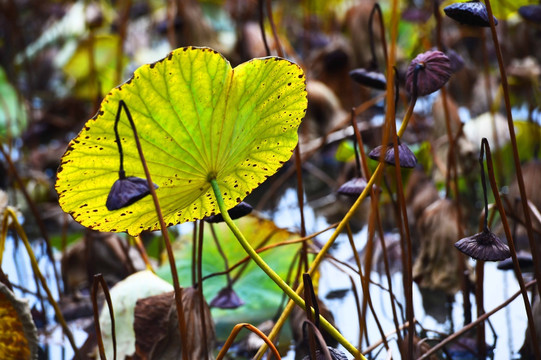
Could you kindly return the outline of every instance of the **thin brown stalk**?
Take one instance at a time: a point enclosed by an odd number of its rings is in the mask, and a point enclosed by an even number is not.
[[[311,327],[315,336],[315,337],[320,345],[320,356],[322,355],[324,358],[324,360],[333,360],[329,350],[325,345],[325,341],[320,331],[316,325],[312,322],[310,322],[305,320],[303,323],[303,328],[307,326]],[[315,356],[310,359],[320,359],[319,355],[318,357]]]
[[[232,286],[232,281],[230,273],[231,268],[229,267],[229,263],[226,255],[221,246],[218,238],[213,224],[209,222],[209,226],[217,249],[224,262],[225,272],[227,282],[228,286]],[[249,260],[249,256],[245,258],[247,262]],[[202,282],[202,279],[198,280]]]
[[[271,0],[266,0],[266,7],[267,15],[272,31],[278,56],[283,58],[284,57],[284,53],[278,34],[276,26],[274,20],[273,16]]]
[[[476,284],[475,293],[477,312],[477,318],[481,317],[485,312],[484,305],[484,273],[485,261],[477,260],[475,274],[476,272]],[[486,335],[485,323],[481,322],[477,331],[477,348],[478,360],[486,359],[486,354],[487,350],[486,345]],[[479,232],[488,227],[488,205],[485,181],[484,176],[484,169],[482,169],[482,174],[483,188],[485,203],[485,208],[483,211],[483,219],[480,219],[479,228]],[[492,213],[492,220],[495,215],[495,210]],[[482,159],[481,162],[481,167],[482,165]]]
[[[203,293],[203,282],[201,281],[202,275],[203,246],[203,242],[204,228],[205,223],[203,220],[199,220],[198,244],[197,251],[197,278],[199,302],[199,309],[201,321],[201,331],[203,347],[204,351],[203,350],[204,360],[209,359],[208,349],[207,342],[208,344],[207,333],[207,321],[204,310],[205,300]]]
[[[384,236],[383,228],[381,222],[378,205],[378,198],[374,191],[373,191],[371,196],[372,198],[371,210],[376,218],[377,228],[380,240],[380,245],[382,249],[382,252],[387,283],[390,299],[391,307],[393,315],[393,321],[395,325],[395,328],[399,341],[402,341],[402,336],[399,327],[398,317],[394,300],[395,298],[393,291],[392,279],[390,271],[389,260],[385,241]]]
[[[360,279],[364,297],[369,306],[381,336],[384,337],[384,332],[372,302],[369,287],[369,280],[368,275],[363,276],[361,262],[358,252],[355,245],[351,228],[348,223],[346,226],[346,230],[348,237],[349,242],[352,249],[355,261],[358,268]],[[388,344],[385,340],[384,344],[386,349],[390,349]],[[366,330],[366,319],[359,324],[364,324]],[[362,313],[366,315],[366,310],[362,309]],[[362,336],[362,330],[361,333]]]
[[[111,322],[111,334],[113,346],[113,359],[116,360],[117,356],[116,336],[115,321],[113,307],[108,287],[102,275],[103,274],[95,274],[93,278],[92,287],[92,293],[91,291],[92,298],[94,322],[98,343],[98,347],[101,360],[106,360],[106,358],[100,324],[99,317],[99,310],[97,298],[98,290],[100,284],[104,293],[108,309]]]
[[[530,335],[532,339],[537,339],[535,324],[527,292],[521,272],[515,248],[514,240],[507,219],[503,205],[496,182],[495,176],[493,168],[492,157],[489,144],[486,138],[482,138],[481,157],[484,149],[486,152],[486,164],[488,175],[492,190],[506,236],[513,262],[516,277],[521,290],[528,320]],[[533,348],[536,359],[541,359],[541,354],[539,348],[536,344]]]
[[[270,57],[271,54],[267,39],[266,34],[264,27],[264,6],[265,0],[258,0],[259,16],[259,24],[262,37],[263,41],[266,51],[266,55]]]
[[[396,187],[398,195],[398,203],[400,207],[401,215],[398,216],[398,226],[403,229],[404,236],[400,238],[406,242],[402,249],[406,251],[402,258],[405,259],[403,271],[403,276],[404,288],[406,299],[406,319],[410,325],[408,329],[408,350],[407,355],[409,359],[413,359],[413,339],[415,331],[414,320],[413,298],[412,281],[413,277],[412,272],[412,248],[407,211],[405,201],[403,190],[403,185],[399,161],[398,138],[396,135],[393,138],[393,142],[395,162]],[[397,134],[395,128],[393,121],[393,134]],[[416,100],[415,98],[411,100],[413,104]]]
[[[173,252],[171,242],[163,216],[159,202],[149,170],[144,156],[135,125],[126,104],[120,99],[118,112],[123,106],[131,126],[139,156],[143,167],[155,208],[156,213],[159,221],[161,231],[164,239],[173,280],[175,299],[177,312],[182,354],[182,360],[188,360],[188,355],[190,352],[190,348],[187,342],[186,333],[186,325],[182,300],[182,289],[180,285]]]
[[[191,266],[192,286],[194,286],[197,282],[197,267],[196,269],[197,261],[197,248],[198,244],[197,239],[198,228],[197,225],[197,221],[193,221],[192,242],[192,261]]]
[[[522,203],[528,238],[533,258],[535,277],[541,280],[541,262],[539,249],[534,237],[530,212],[528,206],[528,200],[525,188],[524,181],[518,150],[516,137],[511,110],[511,106],[509,92],[509,87],[502,53],[496,29],[490,0],[485,0],[495,52],[497,57],[501,79],[500,78],[504,97],[509,132],[513,153],[513,157],[515,165],[516,176]],[[538,287],[538,293],[541,297],[541,287]]]
[[[456,218],[459,239],[464,237],[461,223],[462,219],[461,214],[459,189],[458,185],[456,153],[455,148],[456,142],[453,136],[447,99],[447,92],[445,84],[441,89],[441,97],[443,106],[448,143],[446,174],[446,197],[450,197],[451,193],[451,183],[453,186],[454,199],[453,203],[458,214]],[[466,268],[466,257],[461,254],[459,256],[459,265],[457,269],[462,291],[464,315],[464,321],[466,324],[471,322],[471,304],[467,284],[468,278],[464,275]],[[444,47],[441,34],[441,15],[439,7],[440,1],[434,0],[434,14],[436,21],[436,42],[439,50],[444,52]]]
[[[484,313],[484,293],[483,289],[484,279],[484,261],[479,260],[476,264],[476,292],[477,316],[479,319]],[[481,322],[477,331],[477,350],[478,360],[486,359],[486,355],[487,347],[486,349],[485,330],[485,326],[484,322]]]
[[[319,318],[319,308],[314,290],[312,281],[310,275],[306,273],[302,275],[304,286],[304,297],[306,306],[305,313],[307,318],[307,322],[311,323],[315,325]],[[311,330],[313,330],[308,332],[308,338],[309,350],[310,358],[316,359],[316,345],[315,332],[314,328],[318,329],[317,326],[313,326]],[[313,307],[314,311],[313,317],[311,308]]]

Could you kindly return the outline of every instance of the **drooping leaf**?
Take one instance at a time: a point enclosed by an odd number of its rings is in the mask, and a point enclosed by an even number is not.
[[[27,300],[22,300],[16,297],[10,289],[2,283],[0,283],[0,319],[0,354],[3,359],[37,359],[38,341],[37,331],[31,315]]]
[[[251,60],[232,69],[229,63],[223,56],[211,49],[190,47],[175,50],[159,62],[143,66],[136,70],[132,79],[111,91],[105,98],[98,113],[71,142],[59,168],[56,186],[61,207],[83,225],[100,231],[126,231],[133,235],[147,229],[158,229],[158,223],[151,197],[147,196],[124,208],[109,212],[105,205],[107,196],[114,182],[118,179],[119,157],[113,126],[120,99],[124,101],[133,117],[153,181],[158,187],[157,191],[166,224],[170,225],[202,218],[218,211],[209,180],[215,177],[223,193],[226,206],[230,208],[239,202],[290,158],[293,149],[298,141],[297,130],[307,106],[304,75],[302,69],[290,61],[272,57]],[[122,113],[118,127],[124,153],[124,167],[127,176],[145,177],[127,117]]]
[[[212,309],[213,318],[217,327],[217,336],[223,340],[227,336],[234,325],[242,321],[253,323],[259,323],[274,316],[281,302],[283,294],[277,285],[256,265],[251,260],[247,267],[233,284],[233,289],[245,304],[233,310]],[[275,244],[287,240],[298,238],[298,235],[277,227],[273,222],[250,214],[235,221],[240,229],[254,248]],[[174,243],[174,252],[181,286],[191,286],[192,254],[192,233],[187,233]],[[301,245],[297,243],[272,248],[260,254],[263,258],[282,278],[286,279],[290,265]],[[226,269],[224,263],[215,244],[210,228],[211,224],[205,224],[203,244],[203,261],[202,268],[203,276],[213,273],[222,272]],[[246,253],[224,222],[213,225],[222,248],[227,257],[230,267],[246,257]],[[227,285],[225,274],[204,280],[203,289],[206,299],[212,299]],[[171,281],[170,269],[169,264],[165,264],[157,270],[157,274],[164,279]],[[241,266],[231,271],[231,277],[235,279]]]

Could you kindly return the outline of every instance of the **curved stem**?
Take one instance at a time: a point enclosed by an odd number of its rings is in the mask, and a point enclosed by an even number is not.
[[[379,18],[381,38],[384,57],[385,65],[388,61],[387,50],[387,46],[385,36],[385,30],[383,17],[381,8],[379,3],[375,3],[370,15],[369,22],[370,45],[372,56],[372,60],[373,64],[377,69],[377,64],[376,55],[374,47],[373,30],[372,24],[374,15],[377,10]]]
[[[292,300],[299,306],[304,309],[306,309],[305,302],[292,288],[288,286],[282,278],[271,268],[266,263],[252,247],[240,230],[232,220],[228,213],[227,209],[223,200],[222,194],[216,179],[211,179],[210,183],[214,191],[217,203],[224,220],[231,230],[241,245],[251,258],[282,290]],[[365,359],[360,353],[360,352],[343,337],[327,320],[320,315],[320,324],[326,331],[349,351],[353,355],[357,358]]]
[[[481,180],[484,198],[484,203],[485,207],[484,214],[484,224],[483,231],[488,231],[488,203],[487,192],[485,176],[484,165],[483,155],[483,151],[481,151],[480,154],[479,158],[479,162],[481,170]]]
[[[121,106],[119,102],[119,107],[115,118],[114,129],[115,137],[117,144],[119,156],[119,179],[124,179],[126,178],[123,164],[124,158],[123,150],[118,130],[118,125],[120,117],[121,111]]]
[[[228,338],[216,358],[216,360],[222,360],[233,343],[234,340],[242,328],[246,328],[256,334],[265,341],[265,342],[271,349],[275,358],[278,360],[282,359],[281,358],[278,351],[272,342],[266,335],[257,328],[250,324],[246,323],[240,323],[235,326],[231,332],[230,336]]]
[[[160,224],[160,228],[164,239],[173,280],[176,307],[177,311],[179,332],[180,336],[182,353],[182,360],[188,360],[188,354],[190,351],[189,345],[186,340],[186,326],[182,298],[182,289],[180,285],[175,261],[167,227],[164,221],[159,202],[143,152],[139,139],[136,128],[128,108],[124,101],[120,99],[117,114],[117,118],[123,108],[133,131],[134,138],[148,184],[149,189],[155,206],[155,210]]]
[[[381,15],[381,10],[378,3],[375,3],[371,11],[369,18],[368,31],[369,29],[369,40],[371,55],[372,56],[371,63],[369,66],[371,68],[376,68],[378,67],[377,63],[377,59],[375,49],[375,45],[373,27],[373,21],[374,15],[376,11],[376,8],[378,8]]]
[[[524,281],[521,272],[520,267],[516,253],[513,236],[512,236],[503,205],[496,182],[493,167],[492,157],[489,144],[486,138],[482,138],[481,154],[481,158],[486,150],[486,163],[488,175],[492,190],[498,210],[508,243],[513,262],[515,274],[521,290],[523,297],[524,304],[528,319],[530,333],[531,339],[537,339],[535,324],[530,303]],[[536,359],[541,359],[541,356],[539,346],[534,342],[533,348]]]
[[[101,273],[100,274],[94,274],[91,294],[93,309],[94,317],[94,321],[97,337],[98,343],[98,347],[101,360],[106,360],[105,350],[101,333],[101,328],[99,320],[98,307],[98,302],[97,300],[98,288],[100,284],[104,293],[108,308],[109,314],[111,321],[111,332],[113,347],[113,359],[116,360],[117,356],[115,321],[113,307],[110,295],[107,284],[104,279]]]

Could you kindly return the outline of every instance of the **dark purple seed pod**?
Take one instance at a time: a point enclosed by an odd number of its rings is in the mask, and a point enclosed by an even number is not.
[[[228,286],[221,289],[217,295],[213,299],[208,306],[222,309],[235,309],[245,304],[243,300],[236,294],[232,287]]]
[[[121,208],[126,207],[136,202],[150,193],[147,180],[137,177],[125,177],[117,180],[115,182],[111,188],[106,201],[106,206],[109,211],[117,210]],[[153,184],[156,190],[159,187],[155,184]]]
[[[386,90],[386,79],[384,74],[378,71],[373,71],[361,68],[353,70],[349,72],[350,77],[355,81],[360,84],[368,87],[380,90]]]
[[[340,194],[353,197],[357,197],[365,190],[367,183],[367,182],[364,178],[360,177],[355,177],[348,181],[342,185],[340,187],[337,191]]]
[[[417,72],[417,96],[424,96],[439,90],[449,79],[452,73],[451,63],[448,57],[440,51],[435,50],[431,50],[424,53],[419,54],[410,64],[407,70],[406,77],[406,88],[409,93],[413,95],[414,93],[415,72]]]
[[[245,202],[241,202],[232,208],[228,210],[229,215],[233,221],[234,220],[240,218],[251,213],[253,209],[252,206]],[[224,222],[222,214],[215,214],[217,215],[212,215],[204,218],[205,222],[214,223]]]
[[[534,264],[533,261],[533,257],[531,253],[522,250],[517,252],[517,258],[521,271],[523,272],[532,270]],[[514,265],[511,257],[506,259],[499,262],[497,268],[501,270],[514,270]]]
[[[399,163],[400,167],[407,168],[413,168],[417,165],[417,160],[414,154],[406,145],[402,144],[398,140]],[[395,165],[394,150],[393,144],[391,143],[386,146],[379,146],[372,150],[368,155],[371,159],[379,161],[382,151],[385,151],[384,157],[384,161],[388,164]]]
[[[488,14],[486,7],[482,2],[476,1],[468,1],[470,2],[459,3],[455,3],[448,6],[444,8],[444,11],[447,16],[460,23],[466,25],[482,27],[488,27],[490,26]],[[496,26],[498,23],[498,21],[494,16],[494,22]]]
[[[541,24],[541,5],[527,5],[525,6],[521,6],[518,11],[518,12],[523,19],[536,23]]]
[[[505,244],[493,233],[487,229],[485,230],[472,236],[461,239],[454,244],[456,248],[467,255],[477,260],[490,261],[501,261],[511,257],[509,247]]]

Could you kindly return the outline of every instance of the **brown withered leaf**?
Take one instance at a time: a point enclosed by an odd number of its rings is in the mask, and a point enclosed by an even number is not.
[[[136,351],[134,359],[162,360],[175,359],[180,359],[183,351],[179,340],[178,321],[176,306],[173,291],[163,294],[141,299],[137,301],[135,309],[134,327],[136,338]],[[207,359],[203,354],[208,354],[208,359],[213,359],[213,352],[215,337],[214,325],[208,304],[204,301],[203,308],[205,319],[204,330],[200,314],[200,297],[198,291],[193,288],[184,288],[182,292],[182,299],[187,329],[187,343],[190,347],[188,357],[190,359]],[[205,351],[202,332],[205,331],[207,347]]]

